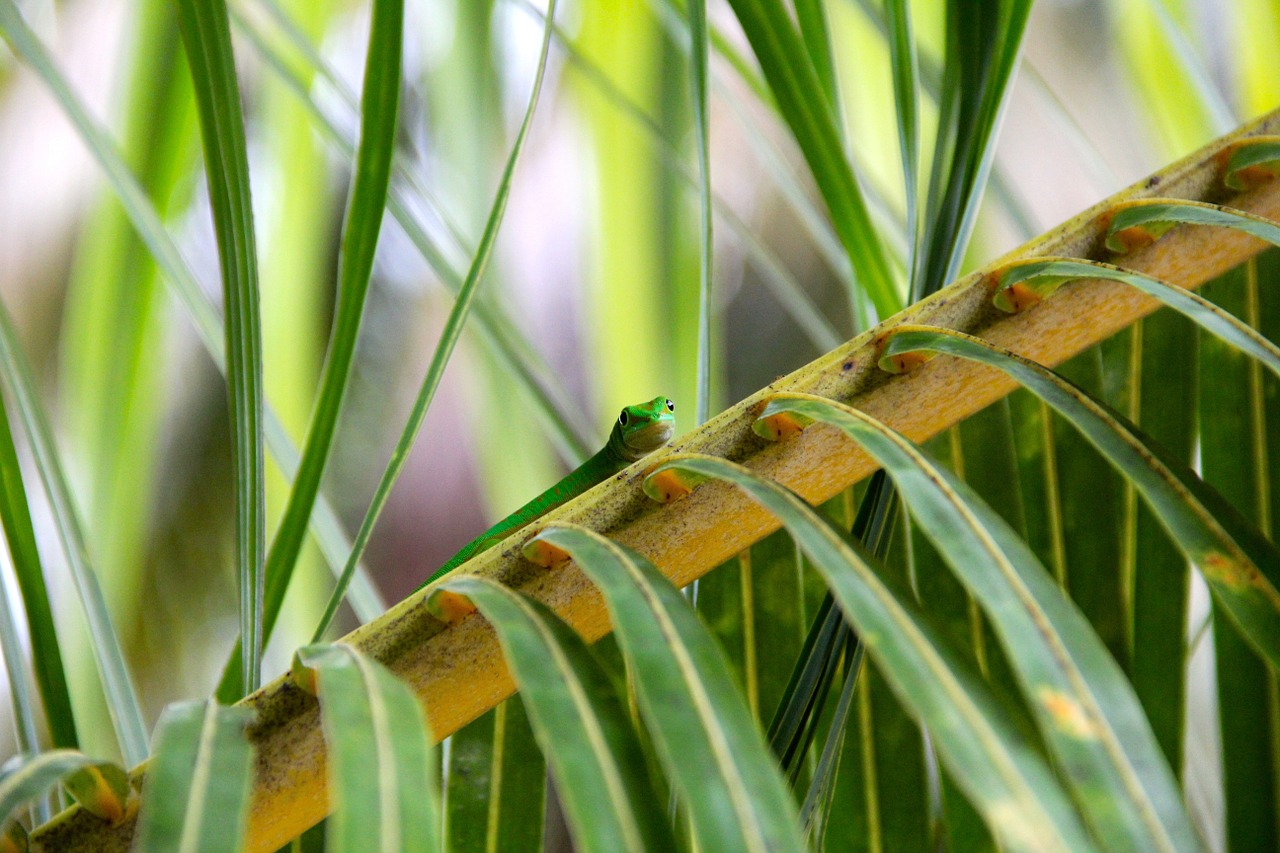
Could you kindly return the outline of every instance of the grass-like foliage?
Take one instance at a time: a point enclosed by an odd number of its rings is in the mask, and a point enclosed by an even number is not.
[[[8,557],[0,568],[0,636],[16,733],[0,772],[0,848],[64,850],[1064,850],[1261,850],[1278,848],[1280,617],[1280,84],[1273,68],[1280,9],[1246,3],[1227,52],[1163,2],[1040,7],[1021,0],[580,3],[495,0],[461,3],[144,0],[107,27],[91,3],[38,9],[1,0],[0,197],[27,208],[0,242],[0,516]],[[675,439],[627,468],[579,464],[625,450],[630,403],[656,398]],[[412,593],[466,541],[564,476],[549,516],[483,543],[455,572]]]

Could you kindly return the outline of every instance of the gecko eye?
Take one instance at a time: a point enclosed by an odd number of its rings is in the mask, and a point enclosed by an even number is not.
[[[623,427],[627,426],[629,422],[629,415],[626,409],[623,409],[620,414],[618,420],[619,425]]]
[[[673,413],[675,409],[674,402],[669,399],[666,402],[666,407],[668,411]]]

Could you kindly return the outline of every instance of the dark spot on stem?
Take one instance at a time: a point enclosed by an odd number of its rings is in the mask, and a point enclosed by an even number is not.
[[[843,371],[848,371],[852,369],[854,365],[853,361],[846,361],[842,366]]]

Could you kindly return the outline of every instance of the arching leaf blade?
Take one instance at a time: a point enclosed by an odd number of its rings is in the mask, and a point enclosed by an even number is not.
[[[1280,176],[1280,136],[1263,136],[1248,140],[1244,140],[1237,144],[1228,156],[1223,179],[1226,186],[1236,190],[1248,190],[1263,182]]]
[[[1189,559],[1198,567],[1219,602],[1227,609],[1249,642],[1275,665],[1280,665],[1280,551],[1189,469],[1171,459],[1128,422],[1046,368],[973,337],[949,330],[920,327],[899,327],[885,348],[884,359],[915,350],[941,352],[978,361],[1004,371],[1070,420],[1133,484]]]
[[[794,494],[727,460],[683,454],[664,462],[654,473],[675,471],[694,482],[711,477],[732,483],[777,516],[830,585],[834,596],[897,694],[932,733],[940,753],[992,827],[1011,848],[1090,849],[1092,845],[1061,787],[1035,749],[1008,724],[1008,711],[998,705],[980,677],[942,638],[942,634],[914,604],[911,592],[887,583],[885,573],[873,558],[820,518]]]
[[[1013,668],[1032,712],[1083,814],[1097,836],[1141,850],[1200,850],[1200,843],[1188,817],[1173,776],[1161,754],[1129,683],[1079,610],[1063,593],[1030,550],[998,515],[950,472],[936,465],[906,439],[874,419],[835,402],[806,394],[775,396],[763,412],[763,420],[785,413],[835,426],[861,445],[887,469],[919,524],[982,607]]]
[[[329,853],[397,852],[403,850],[430,850],[438,848],[440,836],[439,801],[424,711],[413,693],[382,666],[346,644],[304,646],[297,654],[298,662],[314,672],[328,754],[332,812],[327,829]]]
[[[94,760],[75,750],[57,749],[35,754],[17,754],[0,766],[0,820],[13,819],[15,811],[32,798],[40,795],[67,775],[92,764]]]
[[[540,745],[555,772],[558,793],[568,816],[576,848],[587,851],[675,849],[667,815],[648,780],[648,771],[625,706],[610,679],[580,638],[543,605],[482,577],[464,576],[450,580],[440,588],[470,597],[497,631]]]
[[[233,853],[242,847],[247,824],[253,754],[244,732],[252,714],[246,709],[223,706],[212,701],[175,703],[166,708],[157,726],[154,759],[148,768],[139,823],[138,849],[144,853],[179,851],[186,853]]]
[[[23,603],[31,645],[31,659],[49,733],[55,747],[74,749],[78,744],[75,722],[59,642],[46,587],[43,568],[35,537],[27,495],[4,401],[0,399],[0,517]],[[9,678],[16,695],[19,689],[26,690],[20,671],[12,661]]]
[[[1142,274],[1099,262],[1067,258],[1041,258],[1008,266],[1000,274],[995,304],[1005,310],[1013,310],[1044,298],[1066,283],[1079,279],[1104,279],[1128,284],[1159,300],[1166,306],[1186,316],[1202,328],[1258,360],[1273,373],[1280,375],[1280,348],[1257,331],[1196,293]]]
[[[1188,200],[1156,198],[1126,201],[1111,211],[1106,240],[1107,248],[1117,252],[1126,252],[1154,241],[1173,226],[1183,224],[1228,227],[1280,246],[1280,225],[1260,216],[1208,203]]]
[[[556,524],[543,529],[534,540],[567,551],[601,591],[608,604],[615,633],[635,684],[641,709],[665,769],[679,791],[698,843],[704,849],[802,851],[794,806],[738,686],[733,681],[722,652],[682,595],[642,556],[581,527]]]
[[[125,770],[112,762],[98,761],[72,772],[63,781],[63,788],[86,811],[101,819],[114,824],[125,816],[129,806],[131,787]]]

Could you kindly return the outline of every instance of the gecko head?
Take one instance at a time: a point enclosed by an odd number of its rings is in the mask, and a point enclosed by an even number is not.
[[[674,433],[674,403],[666,397],[658,397],[648,402],[625,407],[621,410],[613,431],[618,440],[616,445],[627,459],[638,460],[669,441]]]

